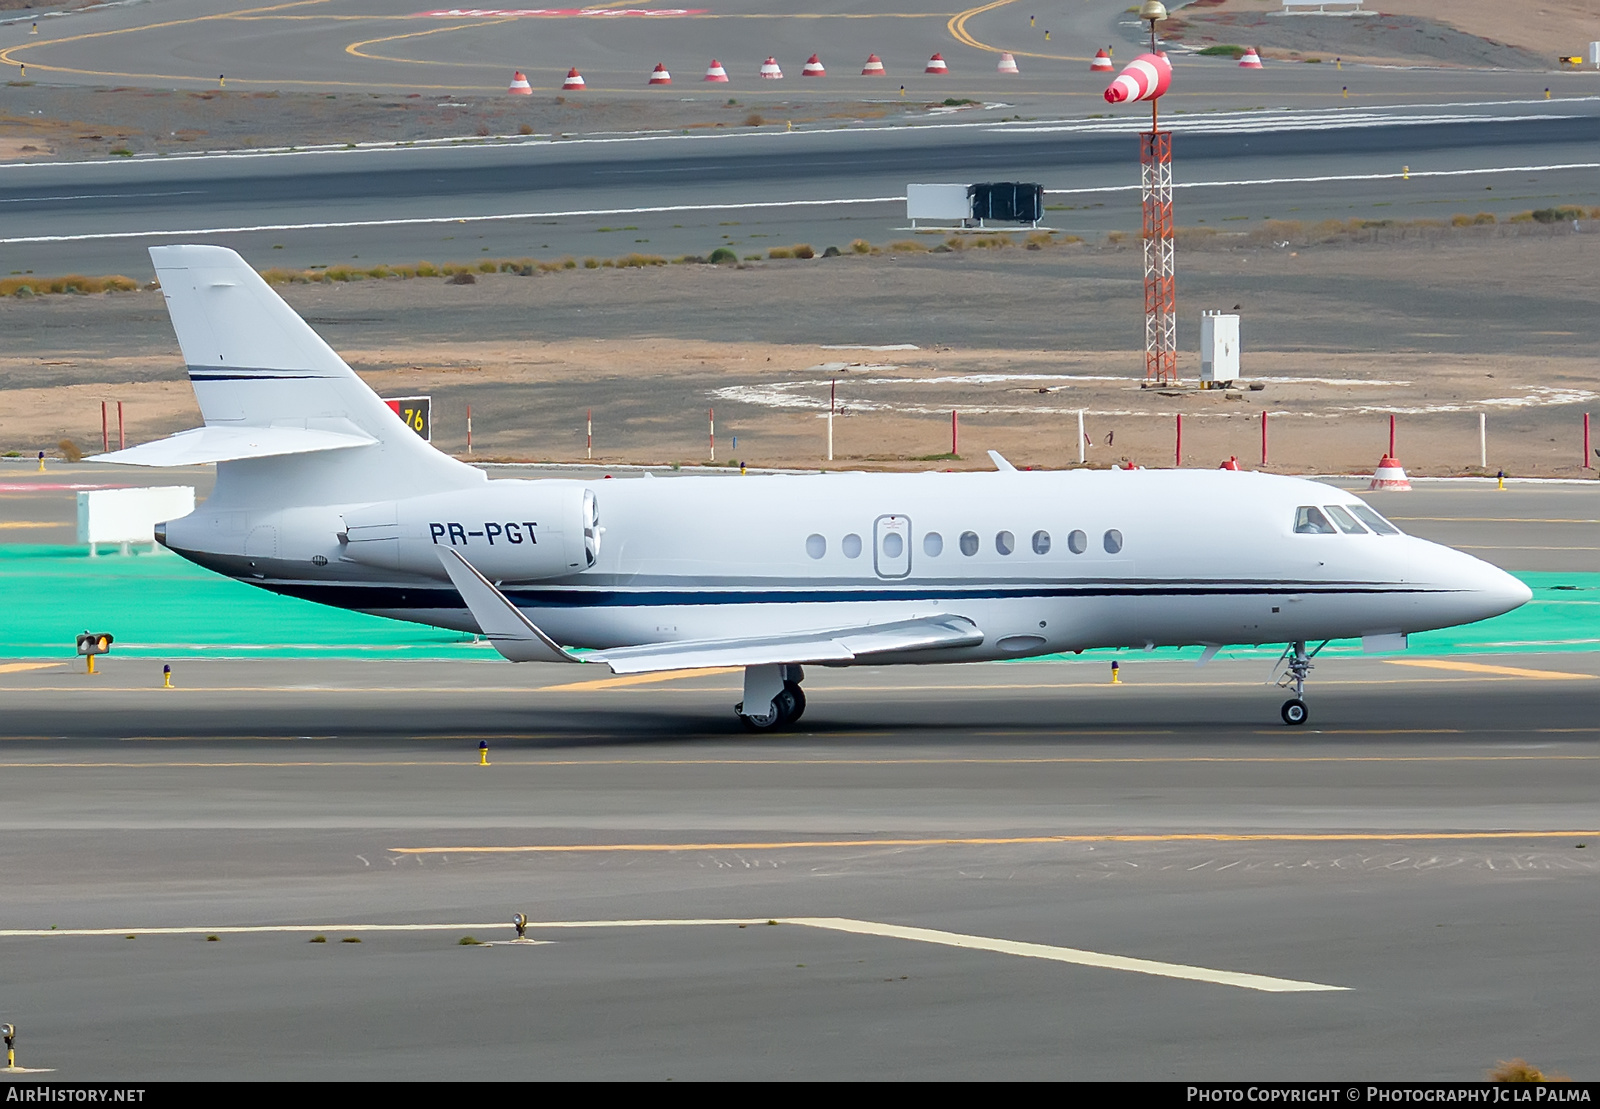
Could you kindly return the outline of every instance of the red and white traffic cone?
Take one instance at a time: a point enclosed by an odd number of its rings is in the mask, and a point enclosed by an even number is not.
[[[944,75],[948,73],[948,66],[940,53],[935,53],[930,59],[925,69],[925,74],[935,74]]]
[[[886,76],[886,70],[879,56],[874,53],[871,53],[862,71],[862,76]]]
[[[583,90],[586,86],[584,79],[579,72],[576,67],[571,67],[562,84],[562,90],[571,91]]]
[[[1127,65],[1104,93],[1105,100],[1110,103],[1153,100],[1165,93],[1170,85],[1172,77],[1172,68],[1170,62],[1164,54],[1143,54]]]
[[[662,63],[658,63],[650,75],[648,81],[648,85],[667,85],[672,83],[671,74]]]
[[[723,83],[729,83],[729,78],[725,69],[716,59],[712,59],[703,79],[704,82]]]
[[[1236,456],[1231,456],[1228,460],[1224,461],[1219,468],[1223,470],[1240,471],[1241,467]]]
[[[1386,453],[1382,458],[1369,485],[1369,491],[1411,491],[1412,487],[1401,463]]]
[[[1105,71],[1108,72],[1114,68],[1111,58],[1104,48],[1100,48],[1092,60],[1090,67],[1091,72]]]
[[[1262,61],[1255,47],[1247,47],[1238,64],[1240,68],[1263,69]]]
[[[770,80],[783,78],[783,74],[780,67],[774,57],[769,56],[762,64],[760,68],[760,78]]]
[[[520,71],[515,71],[513,80],[508,89],[508,93],[512,95],[531,95],[532,90],[527,77]]]
[[[1000,57],[997,69],[1000,74],[1011,74],[1015,75],[1020,73],[1018,66],[1013,55],[1008,52],[1003,52]]]
[[[802,72],[802,77],[822,77],[826,75],[825,69],[819,58],[818,54],[813,53],[804,65]]]

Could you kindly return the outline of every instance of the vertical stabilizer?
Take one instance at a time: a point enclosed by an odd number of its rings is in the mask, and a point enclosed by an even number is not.
[[[422,494],[484,481],[482,473],[440,453],[414,433],[235,251],[215,245],[152,246],[150,252],[201,411],[208,427],[295,428],[348,434],[363,433],[378,441],[370,447],[291,458],[222,463],[237,478],[256,477],[256,490],[290,480],[301,486],[300,494],[376,500],[392,496],[395,489]],[[320,488],[303,488],[305,482],[315,482]]]

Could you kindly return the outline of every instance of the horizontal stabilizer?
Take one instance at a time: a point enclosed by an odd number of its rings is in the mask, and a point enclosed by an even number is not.
[[[439,547],[439,560],[483,633],[501,655],[513,662],[574,662],[587,661],[570,655],[528,620],[524,614],[454,548]]]
[[[346,421],[339,421],[347,430],[338,431],[300,427],[236,427],[213,425],[180,433],[164,439],[109,453],[92,456],[88,461],[157,467],[172,467],[362,447],[374,444],[377,440]]]
[[[625,674],[682,669],[800,663],[848,662],[866,656],[922,650],[980,646],[985,635],[966,617],[942,614],[920,618],[838,629],[773,636],[669,643],[599,651],[587,654],[584,661],[605,662],[614,673]]]

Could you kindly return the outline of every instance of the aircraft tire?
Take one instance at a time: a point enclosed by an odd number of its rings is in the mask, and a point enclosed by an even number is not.
[[[794,683],[785,683],[785,687],[773,700],[771,704],[772,711],[765,717],[753,717],[743,712],[743,704],[738,705],[735,710],[742,724],[749,730],[762,732],[775,730],[798,718],[803,709],[803,694],[799,693],[798,685]]]
[[[785,693],[789,694],[791,707],[780,719],[780,723],[785,726],[796,723],[804,714],[807,702],[800,684],[796,682],[785,682]],[[780,696],[780,701],[785,699]]]
[[[1299,698],[1291,698],[1282,705],[1281,714],[1284,724],[1292,726],[1298,726],[1304,724],[1308,719],[1309,711],[1305,701]]]

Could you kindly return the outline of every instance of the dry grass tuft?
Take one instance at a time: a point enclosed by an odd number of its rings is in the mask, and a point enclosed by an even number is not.
[[[760,113],[752,112],[746,116],[743,122],[745,126],[754,127],[758,127],[764,125],[766,121]]]
[[[1547,1075],[1522,1058],[1518,1057],[1508,1061],[1504,1060],[1498,1061],[1495,1067],[1488,1072],[1489,1081],[1496,1082],[1571,1082],[1571,1078],[1561,1075]]]
[[[122,275],[100,276],[88,276],[77,274],[71,274],[59,277],[43,278],[30,275],[7,278],[0,281],[0,295],[25,297],[46,294],[81,294],[138,291],[138,283]]]
[[[58,449],[66,461],[70,463],[76,463],[82,460],[84,454],[72,440],[63,438],[58,444]]]
[[[663,257],[634,252],[621,257],[615,260],[615,268],[642,268],[666,265],[668,260]]]
[[[922,243],[912,240],[902,240],[889,243],[887,250],[893,253],[924,253],[929,251],[928,247]]]

